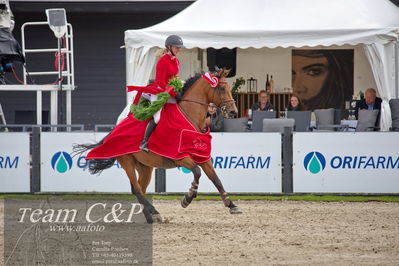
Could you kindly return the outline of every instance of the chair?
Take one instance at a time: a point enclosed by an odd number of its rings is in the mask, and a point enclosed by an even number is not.
[[[294,130],[298,132],[305,132],[310,130],[311,112],[312,111],[287,111],[287,118],[291,118],[295,120],[295,125]]]
[[[276,111],[253,111],[252,118],[253,116],[253,120],[251,130],[254,132],[260,132],[262,131],[263,123],[263,119],[267,119],[276,118]]]
[[[358,111],[358,122],[357,126],[355,130],[357,132],[369,131],[373,131],[378,129],[376,126],[377,119],[379,115],[380,110],[369,110],[363,109]]]
[[[335,125],[339,125],[341,124],[341,120],[348,119],[349,115],[349,110],[343,109],[334,109],[334,123]]]
[[[337,115],[337,119],[335,119],[335,114],[336,112],[334,108],[330,108],[328,109],[318,109],[314,110],[314,111],[316,118],[316,130],[330,131],[334,131],[338,130],[340,131],[344,129],[347,129],[349,127],[346,125],[340,125],[340,121],[341,119],[340,115],[341,114]],[[338,120],[339,117],[339,123],[335,124],[336,120]]]
[[[265,132],[278,132],[283,133],[285,127],[290,127],[293,129],[295,124],[295,120],[291,118],[286,118],[288,119],[282,118],[272,118],[270,119],[264,119],[263,122],[263,126],[262,131]]]
[[[392,99],[389,101],[390,109],[391,109],[392,125],[391,131],[399,131],[399,99]]]
[[[241,118],[228,119],[226,118],[223,120],[224,132],[245,132],[247,128],[248,123],[248,119],[245,117]]]
[[[316,130],[320,130],[321,129],[330,131],[334,131],[334,120],[335,110],[332,108],[328,108],[330,109],[318,109],[314,110],[314,112],[316,119]]]

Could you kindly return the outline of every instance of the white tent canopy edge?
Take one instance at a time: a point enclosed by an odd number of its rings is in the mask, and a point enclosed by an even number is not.
[[[178,14],[163,22],[148,28],[137,30],[129,30],[125,32],[127,84],[132,85],[146,85],[150,76],[155,60],[155,53],[158,47],[163,47],[165,38],[171,34],[179,34],[183,39],[187,48],[213,48],[229,47],[248,48],[305,47],[339,45],[348,44],[352,45],[363,44],[380,95],[383,100],[381,120],[381,130],[388,130],[391,124],[391,117],[388,101],[392,98],[398,96],[398,64],[397,60],[399,31],[399,9],[388,0],[375,1],[371,0],[302,0],[298,1],[282,0],[278,1],[268,0],[253,0],[246,2],[235,0],[198,0]],[[127,98],[127,106],[117,120],[122,121],[128,111],[135,93],[128,93]],[[217,12],[217,16],[212,15],[213,10],[223,10],[223,12]],[[204,16],[209,18],[205,20]]]

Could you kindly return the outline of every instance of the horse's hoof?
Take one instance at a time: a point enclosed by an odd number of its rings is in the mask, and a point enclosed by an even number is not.
[[[237,207],[230,208],[230,214],[242,214],[242,212],[238,207]]]
[[[153,224],[154,223],[164,223],[165,221],[160,214],[156,214],[152,215]]]
[[[185,196],[184,195],[181,199],[181,206],[184,208],[188,207],[190,203],[187,201]]]

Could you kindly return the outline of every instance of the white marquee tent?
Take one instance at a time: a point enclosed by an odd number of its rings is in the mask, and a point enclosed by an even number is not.
[[[210,47],[219,48],[225,47],[232,48],[236,47],[245,49],[251,47],[258,48],[331,46],[332,45],[357,45],[362,44],[371,67],[379,94],[383,100],[381,120],[382,129],[387,130],[392,122],[388,100],[399,97],[398,71],[399,8],[388,0],[247,0],[198,0],[176,15],[161,23],[150,27],[138,30],[129,30],[125,32],[127,84],[132,85],[146,85],[155,61],[155,54],[157,49],[164,46],[164,41],[168,35],[177,34],[182,37],[187,48],[206,48]],[[119,120],[125,117],[128,109],[128,105],[120,116]],[[127,96],[128,103],[131,103],[133,94]]]

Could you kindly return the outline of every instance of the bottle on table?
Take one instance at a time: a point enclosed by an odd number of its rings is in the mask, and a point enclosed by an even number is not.
[[[266,82],[265,87],[266,92],[269,93],[270,93],[270,86],[269,75],[267,74]]]
[[[269,89],[271,93],[273,92],[274,88],[274,84],[273,75],[271,75],[269,83]]]

